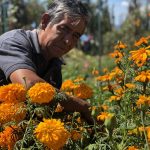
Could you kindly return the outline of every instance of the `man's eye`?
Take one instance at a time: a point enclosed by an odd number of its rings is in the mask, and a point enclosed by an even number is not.
[[[66,27],[65,26],[61,26],[60,25],[59,30],[63,32],[67,32],[68,31]]]

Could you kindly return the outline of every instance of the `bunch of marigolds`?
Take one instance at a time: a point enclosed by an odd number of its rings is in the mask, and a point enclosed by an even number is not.
[[[5,150],[6,149],[10,150],[17,149],[21,150],[26,148],[43,150],[45,149],[58,150],[63,148],[68,143],[72,141],[76,141],[82,138],[81,131],[84,132],[82,127],[83,123],[82,119],[80,118],[80,114],[77,112],[70,114],[63,114],[63,108],[60,104],[58,99],[55,97],[59,98],[58,93],[54,87],[48,83],[37,83],[28,90],[27,91],[23,85],[17,83],[9,84],[8,85],[0,86],[0,129],[1,129],[0,136],[0,148]],[[90,90],[89,91],[89,95],[85,97],[85,94],[80,90],[83,86],[86,87],[86,84],[76,87],[76,93],[78,97],[90,98],[92,95],[92,90],[88,85],[86,91]],[[74,123],[70,124],[74,118]]]
[[[87,84],[84,78],[80,77],[74,77],[74,79],[69,79],[64,81],[60,90],[60,94],[54,87],[48,83],[37,83],[27,91],[22,85],[16,83],[5,85],[0,87],[0,148],[3,150],[18,150],[31,149],[44,150],[48,149],[53,150],[72,149],[77,150],[81,149],[88,150],[97,150],[101,149],[108,150],[150,150],[150,111],[149,107],[150,103],[150,37],[143,37],[135,42],[132,50],[128,49],[127,45],[120,41],[117,44],[114,48],[114,52],[110,54],[116,66],[111,70],[105,69],[100,72],[94,68],[90,76],[90,80],[91,84]],[[91,104],[91,114],[94,120],[94,125],[88,125],[85,120],[81,117],[79,112],[69,113],[64,111],[64,108],[60,105],[59,100],[65,98],[66,94],[86,100]]]

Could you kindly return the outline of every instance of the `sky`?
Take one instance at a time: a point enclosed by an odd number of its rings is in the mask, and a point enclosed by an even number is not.
[[[124,21],[127,15],[129,3],[127,0],[108,0],[108,4],[110,12],[113,12],[114,13],[115,21],[115,25],[118,26]]]

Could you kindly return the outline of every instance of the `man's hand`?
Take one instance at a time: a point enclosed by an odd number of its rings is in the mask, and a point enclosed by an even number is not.
[[[80,112],[82,117],[88,122],[86,123],[93,125],[94,123],[94,121],[91,115],[90,106],[90,104],[84,100],[80,99],[76,97],[66,95],[67,99],[66,101],[61,101],[60,104],[65,108],[63,109],[67,112],[73,112],[77,111],[75,112]]]

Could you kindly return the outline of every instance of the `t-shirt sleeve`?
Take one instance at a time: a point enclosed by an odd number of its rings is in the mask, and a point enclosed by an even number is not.
[[[36,67],[32,60],[32,56],[33,54],[31,49],[30,48],[29,43],[27,46],[27,40],[22,38],[11,37],[4,40],[3,41],[0,46],[0,68],[4,73],[7,79],[10,75],[11,73],[18,69],[29,69],[35,71],[36,69]]]

